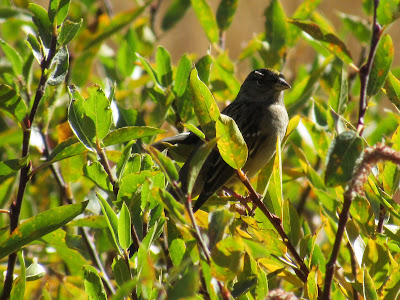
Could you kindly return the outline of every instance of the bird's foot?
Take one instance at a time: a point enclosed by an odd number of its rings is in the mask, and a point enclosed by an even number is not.
[[[250,196],[244,196],[239,194],[228,188],[224,187],[223,186],[223,190],[231,196],[237,199],[240,203],[240,205],[236,204],[235,209],[239,214],[243,215],[254,216],[254,212],[256,207],[254,204],[252,209],[247,203],[252,202]],[[259,194],[256,195],[260,198],[263,197]]]

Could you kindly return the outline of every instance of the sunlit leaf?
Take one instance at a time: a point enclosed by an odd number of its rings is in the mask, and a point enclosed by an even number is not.
[[[40,213],[26,220],[15,229],[9,238],[4,241],[0,244],[0,259],[19,249],[29,243],[63,226],[84,211],[88,203],[88,201],[80,203],[56,207]]]
[[[327,166],[325,174],[325,182],[327,186],[334,186],[346,183],[352,177],[356,162],[360,155],[363,149],[363,143],[361,138],[354,132],[350,131],[346,131],[339,135],[330,145],[327,157]]]
[[[118,235],[119,243],[123,249],[128,249],[132,242],[131,233],[131,218],[129,210],[127,206],[124,201],[118,218]]]
[[[23,63],[22,58],[18,52],[6,42],[0,39],[0,45],[5,55],[8,59],[10,62],[15,76],[18,76],[22,74],[22,69]]]
[[[97,147],[97,143],[105,138],[109,131],[112,121],[112,114],[109,101],[100,87],[96,85],[88,88],[89,98],[85,100],[74,87],[69,86],[70,103],[68,111],[68,116],[69,122],[74,132],[79,139],[88,149],[93,151]]]
[[[129,126],[125,127],[119,128],[108,133],[106,137],[104,137],[103,142],[106,147],[116,144],[120,144],[134,140],[142,138],[159,134],[165,132],[165,130],[152,127],[148,126]]]
[[[88,265],[84,265],[86,266],[83,266],[84,276],[84,282],[85,290],[89,297],[89,299],[107,300],[107,295],[104,288],[102,281],[99,275],[97,270],[92,266]]]
[[[390,101],[400,110],[400,80],[399,80],[390,72],[389,71],[384,88],[387,95]]]
[[[219,5],[217,11],[216,16],[218,27],[222,30],[227,30],[231,24],[237,8],[238,4],[238,0],[222,0]]]
[[[165,87],[169,86],[172,82],[172,73],[171,58],[169,53],[164,47],[160,46],[159,46],[157,50],[156,56],[157,74],[159,82]]]
[[[196,115],[203,130],[207,137],[211,138],[215,137],[215,131],[214,124],[217,120],[220,113],[213,96],[207,86],[202,82],[198,76],[197,70],[195,68],[191,71],[190,78],[190,84],[192,89],[193,95],[193,104]]]
[[[191,4],[202,27],[205,32],[208,39],[211,43],[217,43],[219,38],[218,33],[218,26],[213,13],[211,9],[205,0],[191,0]]]
[[[217,143],[219,152],[222,157],[226,163],[235,169],[239,169],[243,167],[247,160],[248,152],[247,146],[241,133],[237,125],[233,119],[225,115],[221,114],[216,123],[216,134],[218,139]]]
[[[163,30],[166,31],[170,29],[178,22],[182,19],[190,5],[191,1],[189,0],[174,0],[169,7],[166,12],[162,20],[162,24],[161,25]]]
[[[385,83],[386,79],[393,61],[394,53],[393,43],[391,38],[388,34],[384,34],[381,38],[378,44],[373,62],[373,63],[368,81],[367,92],[368,95],[371,96],[375,95]]]
[[[79,23],[77,23],[67,20],[64,22],[61,28],[61,31],[59,36],[58,41],[61,45],[66,45],[75,37],[82,25],[83,21],[83,19],[81,19]]]
[[[68,50],[66,46],[62,46],[57,52],[52,61],[50,68],[51,69],[53,70],[49,76],[48,79],[47,83],[52,86],[61,84],[64,80],[67,74],[69,66],[69,55]]]
[[[173,91],[177,94],[178,97],[181,97],[184,93],[186,89],[189,79],[190,71],[192,66],[192,62],[190,58],[185,54],[180,60],[176,73],[175,79],[175,83],[173,87]]]
[[[377,19],[380,25],[387,25],[395,21],[399,18],[400,18],[400,6],[398,1],[396,0],[381,0],[379,3],[377,10]]]
[[[310,21],[305,21],[289,20],[290,23],[296,26],[309,35],[320,42],[325,47],[333,54],[346,63],[351,65],[352,61],[351,55],[344,42],[338,38],[335,34],[327,30],[322,28],[318,25]]]
[[[64,21],[67,16],[69,8],[70,2],[70,0],[51,0],[49,4],[48,14],[49,20],[57,25],[59,25]]]
[[[22,121],[23,119],[27,114],[27,107],[25,103],[18,93],[11,87],[5,84],[0,84],[0,109],[8,112],[14,116],[18,121]]]

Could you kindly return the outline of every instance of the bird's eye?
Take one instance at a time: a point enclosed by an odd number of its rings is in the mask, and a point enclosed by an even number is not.
[[[264,86],[265,82],[262,81],[262,80],[258,80],[256,81],[258,86]]]

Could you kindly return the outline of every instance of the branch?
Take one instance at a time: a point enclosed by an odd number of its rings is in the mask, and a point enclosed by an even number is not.
[[[100,259],[100,257],[87,229],[81,227],[80,232],[87,247],[88,252],[95,266],[99,269],[101,278],[105,285],[108,294],[115,294],[115,290]],[[63,196],[66,203],[71,204],[75,202],[72,195],[68,185],[65,181],[59,169],[54,165],[56,164],[51,164],[50,167],[54,177],[55,178]],[[40,133],[45,147],[43,153],[47,160],[50,155],[51,149],[48,140],[48,136],[41,129]]]
[[[23,122],[23,132],[22,153],[22,157],[26,157],[29,152],[29,148],[31,133],[31,129],[39,104],[43,97],[47,85],[48,77],[47,72],[51,65],[53,59],[57,52],[57,28],[53,28],[51,43],[47,58],[44,58],[41,63],[41,75],[38,86],[36,90],[35,98],[30,112],[29,116],[26,116]],[[19,218],[27,182],[29,181],[29,174],[31,167],[31,161],[29,164],[21,169],[17,197],[10,205],[10,234],[16,229],[19,223]],[[13,282],[13,274],[17,255],[15,251],[14,253],[10,254],[8,260],[7,273],[4,284],[2,299],[9,299]]]
[[[379,4],[379,0],[374,0],[374,12],[372,28],[372,33],[370,49],[367,62],[360,68],[359,74],[361,86],[360,95],[359,112],[357,128],[357,133],[361,136],[364,128],[364,119],[368,103],[367,95],[366,95],[369,77],[375,54],[378,43],[382,32],[380,26],[377,21],[377,8]]]
[[[269,220],[276,230],[281,237],[283,242],[288,249],[288,250],[295,260],[299,266],[299,269],[293,269],[296,273],[303,282],[307,282],[307,278],[309,273],[309,269],[304,263],[300,256],[286,234],[282,225],[282,222],[279,217],[271,213],[261,200],[259,196],[254,189],[249,181],[247,177],[241,170],[237,170],[238,175],[241,182],[245,185],[248,190],[250,195],[249,195],[252,201],[264,214]]]
[[[195,237],[200,247],[206,258],[208,264],[210,265],[211,263],[211,255],[207,246],[202,238],[200,231],[195,219],[192,207],[192,203],[191,196],[192,195],[188,194],[185,202],[185,207],[188,213],[193,227],[195,231],[194,237]],[[222,299],[227,300],[231,298],[230,296],[230,292],[224,287],[222,283],[218,280],[217,282],[222,298]],[[176,185],[174,186],[178,193],[178,195],[183,195],[182,190],[181,192],[180,188]]]
[[[330,299],[330,291],[333,278],[334,268],[340,249],[341,242],[344,234],[346,224],[348,219],[350,206],[357,194],[363,194],[364,184],[367,180],[368,175],[371,171],[372,167],[376,165],[380,161],[389,161],[400,166],[400,153],[382,144],[377,144],[376,146],[366,149],[363,154],[363,158],[357,166],[350,182],[344,194],[344,201],[342,211],[340,214],[339,219],[338,228],[330,259],[326,265],[325,284],[324,283],[323,299]]]

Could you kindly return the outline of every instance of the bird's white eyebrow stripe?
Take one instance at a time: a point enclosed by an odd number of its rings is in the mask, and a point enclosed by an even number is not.
[[[255,71],[255,73],[259,75],[264,76],[264,74],[258,71]]]

